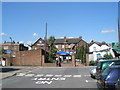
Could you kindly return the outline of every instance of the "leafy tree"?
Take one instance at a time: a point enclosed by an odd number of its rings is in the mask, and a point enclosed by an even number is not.
[[[82,47],[78,47],[76,51],[76,56],[75,54],[76,58],[76,59],[80,59],[82,63],[86,63],[86,55],[88,52],[88,47],[86,46],[80,46]]]
[[[108,53],[103,56],[107,59],[113,59],[113,55],[112,57],[111,52],[109,55]]]
[[[54,58],[55,58],[57,52],[57,48],[56,48],[54,43],[55,39],[55,37],[54,36],[50,36],[49,40],[48,40],[50,48],[49,51],[49,59],[47,59],[51,62],[54,62]]]
[[[5,50],[2,48],[0,48],[0,54],[5,54]]]

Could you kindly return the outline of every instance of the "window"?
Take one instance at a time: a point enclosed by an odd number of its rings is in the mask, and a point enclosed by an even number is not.
[[[56,48],[58,48],[58,45],[56,45]]]
[[[17,48],[17,46],[14,46],[14,50],[18,49]]]
[[[62,45],[62,48],[64,48],[64,45]]]
[[[102,75],[105,79],[107,77],[111,70],[111,68],[107,67],[109,68],[107,68],[103,71]]]
[[[71,45],[68,45],[68,48],[71,48]]]
[[[8,48],[8,46],[4,46],[4,49],[7,50]]]
[[[96,51],[96,47],[93,47],[93,50]]]
[[[40,43],[42,43],[41,39],[39,42]]]

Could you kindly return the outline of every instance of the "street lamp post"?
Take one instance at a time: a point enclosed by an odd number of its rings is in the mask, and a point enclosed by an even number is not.
[[[10,37],[11,42],[11,46],[10,57],[10,66],[12,66],[12,37]]]

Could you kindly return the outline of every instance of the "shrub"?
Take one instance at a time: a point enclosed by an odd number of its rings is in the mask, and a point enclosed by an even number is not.
[[[90,67],[91,66],[95,65],[95,61],[93,60],[92,59],[89,63]]]
[[[113,56],[110,54],[106,54],[103,56],[107,59],[113,59]]]

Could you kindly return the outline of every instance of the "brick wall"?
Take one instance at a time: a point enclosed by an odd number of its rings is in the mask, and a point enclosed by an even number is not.
[[[34,50],[22,51],[16,52],[15,56],[12,61],[13,61],[13,65],[40,65],[41,67],[42,63],[40,63],[44,61],[42,61],[43,57],[42,54],[42,50],[41,49],[39,50]]]

